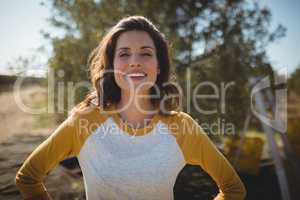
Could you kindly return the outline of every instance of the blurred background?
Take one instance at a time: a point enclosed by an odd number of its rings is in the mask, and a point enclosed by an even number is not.
[[[46,139],[65,118],[72,107],[82,100],[91,89],[87,62],[88,56],[111,26],[126,15],[143,15],[150,19],[164,33],[170,44],[173,67],[177,74],[177,81],[182,86],[184,99],[182,109],[192,115],[199,123],[238,172],[247,189],[247,199],[267,199],[282,200],[297,199],[296,193],[300,188],[300,50],[299,44],[300,28],[298,20],[300,16],[300,2],[296,0],[262,0],[258,1],[236,0],[168,0],[164,1],[150,0],[139,1],[135,0],[50,0],[46,1],[34,0],[1,1],[0,12],[1,35],[0,40],[0,192],[0,199],[22,199],[14,183],[14,176],[24,160],[42,141]],[[71,158],[64,161],[46,177],[45,184],[54,199],[85,199],[82,178],[76,159]],[[217,192],[217,187],[211,178],[197,166],[186,166],[179,175],[174,188],[175,199],[212,199]],[[202,95],[202,98],[193,99],[192,95]]]

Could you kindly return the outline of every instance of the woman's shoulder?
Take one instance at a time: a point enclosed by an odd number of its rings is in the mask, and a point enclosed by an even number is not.
[[[163,116],[161,121],[165,124],[166,124],[169,129],[173,132],[177,134],[180,133],[188,132],[199,129],[199,125],[196,119],[193,118],[189,113],[182,111],[172,111],[167,115]]]
[[[163,118],[167,121],[170,122],[174,122],[191,121],[195,121],[192,116],[188,113],[183,111],[178,111],[172,110],[174,111],[170,111],[166,116],[165,114]]]
[[[71,118],[74,120],[88,120],[88,122],[103,122],[107,119],[107,115],[104,109],[94,104],[84,105],[85,104],[80,104],[76,106],[69,112],[69,118]]]
[[[191,141],[195,139],[195,136],[201,136],[196,138],[202,138],[202,137],[205,133],[199,124],[197,119],[192,117],[189,113],[182,111],[174,111],[167,117],[163,121],[171,132],[177,139],[177,140],[182,142],[182,140],[191,140]]]

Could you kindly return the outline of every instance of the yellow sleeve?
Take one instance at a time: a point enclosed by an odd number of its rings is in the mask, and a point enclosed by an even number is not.
[[[176,139],[182,151],[186,161],[189,164],[198,165],[210,175],[219,187],[219,192],[215,199],[216,200],[240,200],[245,198],[246,192],[245,188],[239,177],[231,165],[219,150],[215,146],[196,121],[190,116],[184,112],[180,112],[177,116],[177,120],[176,120],[179,125],[178,131],[176,135]]]
[[[46,189],[43,183],[43,180],[48,173],[62,160],[71,155],[77,155],[80,150],[79,140],[77,137],[77,121],[74,116],[67,118],[48,138],[35,149],[25,161],[21,167],[18,171],[15,178],[15,182],[23,197],[28,198],[39,195],[47,190]]]

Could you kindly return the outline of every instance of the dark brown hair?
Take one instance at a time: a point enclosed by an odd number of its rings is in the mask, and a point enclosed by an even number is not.
[[[181,101],[178,88],[173,84],[164,84],[167,83],[174,83],[176,78],[174,71],[171,72],[171,65],[169,55],[169,46],[164,36],[153,24],[153,23],[143,16],[130,16],[122,19],[113,27],[110,30],[104,37],[96,49],[95,48],[89,56],[88,63],[90,70],[90,77],[95,91],[94,91],[87,95],[86,99],[76,107],[88,107],[93,101],[95,105],[105,108],[113,104],[117,104],[120,100],[121,96],[121,90],[115,81],[113,73],[105,73],[113,71],[113,61],[117,40],[121,34],[127,31],[132,31],[134,30],[147,32],[152,39],[156,48],[156,54],[158,61],[158,65],[160,72],[157,76],[155,84],[159,90],[160,94],[159,98],[151,98],[151,103],[157,108],[163,100],[165,111],[160,110],[161,114],[166,114],[166,111],[178,110]],[[156,91],[152,86],[150,95],[156,95]]]

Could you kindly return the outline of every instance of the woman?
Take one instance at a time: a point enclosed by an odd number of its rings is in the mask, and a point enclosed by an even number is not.
[[[95,91],[73,110],[71,115],[56,129],[54,133],[37,148],[26,160],[16,175],[16,183],[25,199],[49,199],[49,196],[43,184],[44,177],[62,160],[71,155],[77,156],[83,174],[87,200],[104,199],[150,199],[173,200],[173,188],[178,174],[187,163],[200,166],[215,180],[219,188],[219,192],[215,199],[243,199],[245,195],[245,189],[239,177],[229,163],[213,144],[194,119],[184,112],[176,111],[179,104],[179,93],[174,84],[170,84],[170,63],[167,43],[164,37],[150,21],[140,16],[132,16],[123,19],[116,24],[103,39],[99,46],[92,53],[89,62],[92,81]]]

